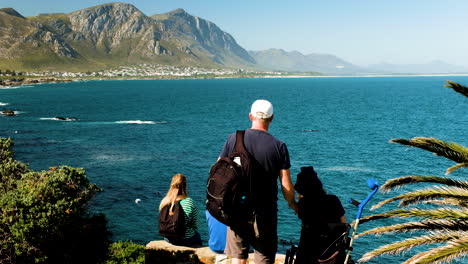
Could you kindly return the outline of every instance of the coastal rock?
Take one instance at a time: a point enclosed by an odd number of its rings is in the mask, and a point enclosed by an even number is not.
[[[3,110],[1,113],[6,116],[16,116],[16,113],[12,110],[6,109],[8,110]]]
[[[151,241],[146,246],[145,257],[145,263],[150,264],[165,263],[188,264],[230,264],[231,262],[226,255],[214,253],[207,247],[193,248],[173,245],[165,241]],[[278,254],[276,256],[275,264],[284,263],[286,255]],[[249,263],[253,263],[253,254],[249,254]]]
[[[57,116],[59,117],[55,117],[53,118],[57,120],[68,121],[75,121],[79,120],[78,118],[74,117],[65,117]]]
[[[0,80],[0,89],[2,85],[3,86],[15,86],[31,84],[46,83],[68,82],[70,82],[73,80],[69,79],[60,79],[52,77],[50,78],[12,78],[4,80]]]

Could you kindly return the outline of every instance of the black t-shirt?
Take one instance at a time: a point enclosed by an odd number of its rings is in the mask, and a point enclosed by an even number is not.
[[[292,166],[290,164],[289,153],[286,144],[276,138],[267,132],[254,129],[248,129],[245,131],[244,144],[246,149],[264,169],[268,175],[268,179],[262,181],[261,183],[254,187],[258,194],[265,190],[270,190],[270,194],[266,194],[266,198],[262,195],[258,195],[259,199],[261,197],[261,203],[277,202],[277,181],[279,174],[282,169],[288,169]],[[220,154],[220,157],[228,157],[234,148],[236,140],[236,133],[232,133],[228,138]]]
[[[254,129],[246,129],[244,139],[244,144],[247,150],[264,168],[268,173],[278,177],[280,170],[284,169],[288,169],[292,166],[290,164],[289,153],[286,144],[276,138],[267,132]],[[220,157],[227,157],[234,149],[236,138],[236,133],[232,133],[228,138],[221,152]]]

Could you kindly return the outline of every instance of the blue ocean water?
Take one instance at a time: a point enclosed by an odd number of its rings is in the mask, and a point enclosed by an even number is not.
[[[14,138],[17,159],[27,163],[35,170],[46,170],[49,166],[66,165],[84,168],[91,181],[105,190],[95,197],[90,205],[90,211],[106,213],[114,240],[130,240],[143,244],[160,238],[157,232],[157,206],[167,190],[171,177],[178,172],[188,176],[189,195],[194,198],[200,208],[204,208],[206,178],[210,167],[215,161],[228,134],[249,127],[248,113],[253,100],[261,98],[274,102],[275,118],[269,131],[287,144],[291,157],[293,182],[301,166],[313,165],[327,190],[341,198],[349,221],[355,218],[356,208],[346,202],[351,198],[362,201],[369,191],[365,181],[371,177],[382,183],[391,178],[407,175],[442,175],[453,162],[421,150],[388,143],[391,138],[434,137],[467,145],[466,129],[468,124],[466,98],[443,86],[446,79],[468,85],[468,76],[434,76],[430,77],[370,77],[227,79],[96,81],[25,86],[14,89],[0,89],[0,109],[13,109],[19,112],[16,117],[0,116],[0,136]],[[279,222],[280,252],[299,239],[300,222],[280,196],[279,205]],[[378,237],[366,236],[355,240],[354,259],[379,245],[397,240],[400,235]],[[373,262],[400,263],[403,257],[380,257]],[[206,242],[207,236],[206,221],[200,213],[201,235]],[[378,193],[369,205],[397,193],[387,194]],[[56,121],[55,116],[78,117],[78,121]],[[378,223],[360,225],[359,230],[368,229]],[[463,171],[456,171],[451,177],[461,177]],[[371,214],[368,206],[363,215]],[[134,199],[142,199],[137,205]]]

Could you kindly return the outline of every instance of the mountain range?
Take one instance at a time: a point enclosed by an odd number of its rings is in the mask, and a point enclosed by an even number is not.
[[[324,74],[341,75],[372,73],[420,73],[430,69],[431,73],[444,73],[448,70],[458,72],[467,70],[438,62],[426,68],[422,65],[410,67],[385,65],[375,65],[369,68],[361,67],[329,54],[311,54],[305,55],[296,51],[287,52],[280,49],[271,49],[260,51],[247,51],[237,43],[233,36],[219,28],[215,23],[189,14],[180,8],[167,13],[148,16],[129,3],[109,3],[80,10],[66,14],[42,14],[32,17],[25,17],[12,8],[0,8],[0,69],[30,70],[83,71],[129,66],[144,63],[165,65],[222,68],[236,68],[270,70],[293,72],[320,72]]]
[[[218,28],[214,23],[188,14],[182,8],[162,15],[147,16],[131,4],[119,3],[110,3],[76,11],[68,14],[44,14],[34,17],[25,18],[13,9],[9,8],[0,9],[0,67],[8,67],[23,69],[49,69],[53,70],[66,69],[80,69],[87,68],[96,69],[142,63],[154,63],[166,65],[208,66],[215,67],[254,67],[255,61],[248,52],[238,45],[232,36]]]

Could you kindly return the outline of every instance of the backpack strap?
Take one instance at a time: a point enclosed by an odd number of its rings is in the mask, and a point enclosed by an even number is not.
[[[236,141],[234,149],[235,152],[240,153],[248,153],[246,149],[244,144],[244,140],[245,130],[237,130],[236,133]]]
[[[243,156],[247,157],[251,161],[244,163],[243,159],[242,161],[241,159],[241,166],[243,171],[248,177],[243,179],[247,184],[247,189],[248,195],[252,198],[253,191],[252,188],[253,184],[252,179],[252,170],[253,166],[254,158],[247,150],[244,143],[245,130],[237,130],[236,133],[236,141],[234,149],[234,152],[239,153],[243,153],[244,155]]]

